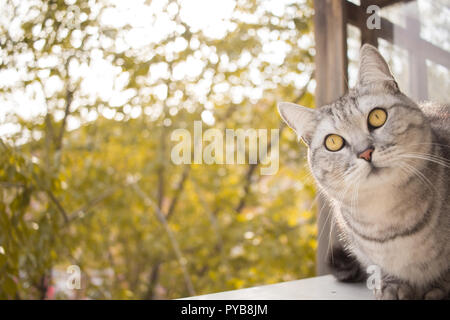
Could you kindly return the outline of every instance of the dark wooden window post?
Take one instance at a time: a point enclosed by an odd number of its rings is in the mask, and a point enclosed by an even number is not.
[[[316,86],[315,101],[317,108],[331,102],[344,94],[347,90],[347,42],[345,1],[341,0],[314,0],[315,13],[314,17],[316,54],[315,58],[316,72]],[[317,269],[317,275],[329,274],[325,261],[328,249],[329,242],[331,217],[329,216],[330,210],[324,199],[319,199],[318,232]]]

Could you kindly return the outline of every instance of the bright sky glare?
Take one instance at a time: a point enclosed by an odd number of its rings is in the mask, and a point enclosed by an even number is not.
[[[157,43],[179,27],[172,19],[178,13],[183,21],[191,27],[193,32],[200,30],[208,37],[220,39],[235,26],[229,22],[236,4],[235,0],[195,0],[181,1],[181,9],[174,2],[164,11],[166,0],[152,0],[148,6],[144,0],[123,1],[119,0],[109,0],[115,7],[104,11],[99,22],[117,29],[130,27],[126,39],[116,38],[114,45],[117,51],[123,51],[129,48],[144,49],[153,43]],[[128,74],[111,65],[100,50],[92,50],[90,66],[73,61],[68,68],[72,79],[82,78],[80,89],[84,96],[90,96],[93,103],[97,97],[109,102],[110,107],[122,106],[135,92],[123,89],[127,82]],[[16,132],[21,128],[16,125],[7,122],[7,115],[14,113],[27,119],[46,113],[46,97],[50,97],[62,88],[63,84],[56,76],[50,77],[43,73],[39,75],[46,79],[44,88],[34,85],[28,86],[25,94],[16,94],[12,97],[0,97],[0,137]],[[204,59],[217,60],[218,56],[204,48],[198,54],[177,65],[173,71],[173,78],[177,80],[198,75],[204,66]],[[262,60],[280,65],[290,47],[281,41],[268,41],[263,50]],[[0,71],[0,86],[12,86],[25,76],[20,73],[20,65],[25,65],[33,57],[24,55],[18,65],[19,72],[8,70]],[[276,16],[280,16],[284,13],[285,5],[293,0],[263,0],[263,9],[270,11]],[[150,82],[167,75],[167,69],[163,64],[152,66]],[[181,36],[172,45],[165,48],[167,54],[184,50],[188,44]],[[163,101],[167,96],[167,87],[163,85],[152,86],[151,92]],[[232,88],[233,102],[238,103],[242,100],[244,90],[237,88]],[[253,69],[249,76],[254,85],[261,85],[259,71]],[[50,58],[40,61],[40,66],[52,68],[59,60]],[[21,31],[16,19],[10,26],[10,33],[19,37]],[[262,88],[248,90],[255,100],[261,97]],[[19,12],[25,13],[32,0],[20,2]],[[79,121],[69,117],[68,130],[79,127]],[[213,123],[212,113],[208,110],[201,117],[208,122]],[[104,117],[113,118],[115,113],[107,108],[102,113]],[[75,32],[72,45],[76,46],[82,42],[77,40]],[[260,37],[270,39],[271,35],[261,32]],[[217,85],[214,90],[228,90],[223,86]],[[96,115],[85,115],[89,120],[95,120]],[[77,109],[78,101],[74,100],[72,109]],[[63,116],[62,112],[56,115],[57,120]],[[199,94],[203,83],[199,83]],[[312,39],[304,39],[306,43]],[[141,113],[135,112],[135,117]],[[154,16],[154,20],[148,18]],[[245,59],[245,53],[241,59]]]

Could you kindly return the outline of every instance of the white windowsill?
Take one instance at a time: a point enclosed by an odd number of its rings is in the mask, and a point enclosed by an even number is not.
[[[341,299],[346,300],[370,300],[374,299],[372,291],[367,288],[365,283],[359,283],[355,284],[338,282],[334,277],[330,275],[311,278],[255,287],[204,295],[185,298],[183,300],[257,300],[261,299],[274,300],[335,300]]]

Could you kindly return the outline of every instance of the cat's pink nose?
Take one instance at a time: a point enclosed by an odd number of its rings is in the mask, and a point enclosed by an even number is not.
[[[358,154],[358,157],[365,160],[369,162],[371,162],[372,154],[374,150],[374,148],[372,147],[370,147],[368,148],[362,152]]]

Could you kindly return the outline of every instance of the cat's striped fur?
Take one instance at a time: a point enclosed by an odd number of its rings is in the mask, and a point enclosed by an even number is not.
[[[337,277],[342,280],[361,280],[368,265],[378,265],[383,275],[382,287],[374,293],[379,299],[425,298],[440,299],[449,297],[450,286],[450,106],[430,103],[418,105],[400,91],[385,61],[374,46],[364,45],[361,50],[358,85],[347,94],[333,103],[314,110],[287,103],[279,104],[279,110],[282,117],[309,146],[308,158],[311,170],[321,191],[326,195],[333,207],[333,216],[341,235],[344,248],[334,244],[330,262]],[[368,113],[375,108],[383,108],[387,113],[387,119],[382,127],[370,130],[367,123]],[[345,138],[345,147],[336,152],[329,152],[324,146],[324,138],[329,134],[337,134]],[[356,156],[370,146],[374,149],[370,162]]]

